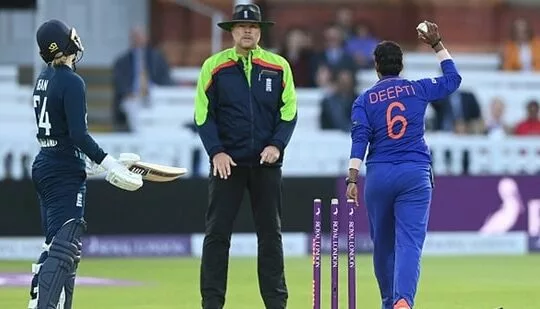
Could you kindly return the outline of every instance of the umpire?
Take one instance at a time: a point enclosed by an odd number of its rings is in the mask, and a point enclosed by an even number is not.
[[[203,63],[197,86],[195,105],[195,121],[200,137],[211,162],[211,173],[209,177],[209,203],[206,213],[206,234],[204,239],[200,280],[203,309],[222,309],[225,302],[230,242],[234,222],[243,199],[244,191],[248,189],[258,240],[258,275],[260,292],[266,307],[270,309],[286,308],[288,293],[285,280],[281,228],[282,193],[281,188],[282,173],[281,168],[284,152],[295,128],[297,117],[297,106],[295,88],[290,66],[284,58],[261,48],[258,44],[262,30],[271,27],[274,22],[262,21],[260,9],[256,4],[235,5],[231,21],[219,23],[218,26],[232,34],[235,45],[210,57]]]

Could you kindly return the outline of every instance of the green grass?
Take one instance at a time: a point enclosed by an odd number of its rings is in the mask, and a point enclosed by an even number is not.
[[[540,309],[540,255],[515,257],[424,257],[416,309],[492,309],[502,307],[506,309]],[[87,276],[134,280],[144,282],[144,286],[130,287],[92,287],[82,286],[77,288],[74,303],[74,309],[177,309],[181,308],[192,309],[200,308],[200,298],[198,288],[198,280],[199,260],[191,258],[172,259],[83,259],[79,269],[79,275]],[[264,308],[259,295],[256,274],[256,260],[252,258],[232,258],[229,270],[229,280],[226,309],[253,309]],[[288,258],[286,262],[286,275],[290,294],[288,309],[311,309],[311,260],[307,258]],[[372,270],[370,257],[365,255],[358,258],[357,271],[357,297],[359,309],[380,309],[378,292]],[[26,308],[28,288],[16,288],[0,287],[0,308]],[[323,308],[329,308],[329,259],[325,256],[323,278]],[[340,308],[346,308],[346,293],[347,287],[345,261],[344,256],[341,262],[340,279]],[[14,271],[19,272],[27,272],[30,266],[28,262],[10,262],[0,261],[0,272]]]

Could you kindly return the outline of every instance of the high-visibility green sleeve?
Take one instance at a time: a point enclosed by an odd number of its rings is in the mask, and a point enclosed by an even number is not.
[[[284,149],[288,144],[291,138],[297,122],[297,98],[292,71],[288,62],[283,57],[279,57],[278,59],[283,69],[283,90],[281,98],[282,104],[280,110],[280,121],[275,129],[273,137],[270,144],[278,147],[282,153]]]

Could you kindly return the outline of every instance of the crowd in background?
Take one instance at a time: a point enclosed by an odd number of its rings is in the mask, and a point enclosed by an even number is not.
[[[376,46],[384,37],[377,34],[382,31],[365,20],[355,18],[352,10],[344,8],[336,10],[333,20],[320,31],[302,27],[291,27],[270,46],[263,46],[282,55],[291,65],[296,87],[315,89],[319,98],[318,120],[310,117],[316,124],[321,130],[331,130],[349,134],[352,105],[361,90],[372,85],[359,84],[358,73],[374,74],[373,53]],[[464,87],[448,97],[429,104],[426,122],[426,130],[432,132],[446,132],[457,136],[472,135],[490,137],[540,135],[540,97],[533,96],[537,90],[525,84],[522,88],[533,94],[530,98],[522,94],[515,98],[503,92],[486,95],[486,91]],[[170,56],[159,47],[159,41],[152,45],[149,35],[149,28],[134,27],[130,34],[130,46],[116,57],[113,63],[111,85],[114,92],[110,115],[107,111],[107,123],[103,131],[110,131],[110,118],[115,132],[136,131],[140,115],[144,115],[145,108],[152,105],[149,95],[154,87],[184,84],[174,80]],[[533,29],[529,20],[517,17],[508,28],[509,39],[500,42],[498,69],[507,72],[540,72],[540,29]],[[8,171],[14,159],[10,152],[2,163]],[[194,125],[191,119],[185,123],[179,123],[178,127],[193,131]],[[194,166],[200,166],[201,150],[196,150]],[[464,151],[464,165],[468,164],[468,152]],[[30,157],[23,157],[24,166],[28,165]],[[96,96],[101,98],[101,87],[100,83]],[[198,174],[197,167],[192,167],[194,174]],[[448,40],[448,45],[452,51],[452,41]],[[89,108],[94,103],[89,100]],[[229,47],[225,42],[224,48]]]
[[[373,70],[372,53],[380,39],[366,22],[353,20],[351,10],[342,9],[337,12],[335,21],[324,30],[324,48],[319,51],[314,48],[312,33],[303,28],[293,28],[288,31],[279,52],[291,63],[297,87],[316,87],[324,90],[325,96],[321,103],[320,128],[349,131],[349,117],[353,100],[358,95],[355,75],[358,70]],[[540,116],[536,99],[532,97],[526,108],[526,118],[516,124],[504,123],[504,114],[508,104],[513,102],[505,102],[500,98],[494,96],[488,110],[483,111],[474,93],[467,91],[459,91],[449,97],[431,104],[432,112],[426,124],[426,130],[452,132],[456,134],[521,135],[540,134]],[[500,69],[506,71],[540,71],[540,37],[536,36],[528,21],[524,19],[517,19],[512,23],[511,38],[501,46],[500,59]]]
[[[321,47],[315,47],[313,33],[301,27],[293,27],[287,31],[280,45],[274,48],[291,63],[296,86],[304,88],[317,88],[323,91],[319,124],[321,129],[349,131],[352,103],[357,96],[360,86],[357,82],[356,75],[360,70],[373,70],[373,52],[380,39],[370,25],[364,21],[353,19],[353,11],[344,8],[337,11],[334,22],[328,25],[322,33]],[[451,96],[430,105],[431,112],[426,122],[426,130],[431,131],[452,132],[459,135],[474,134],[482,134],[494,136],[515,135],[540,135],[540,118],[538,101],[533,97],[526,105],[526,117],[516,124],[505,123],[504,116],[510,102],[504,102],[502,98],[493,97],[488,109],[483,109],[472,91],[460,90]],[[147,101],[148,89],[154,85],[168,85],[173,83],[170,76],[170,69],[160,52],[148,45],[148,38],[142,29],[134,29],[132,35],[132,48],[117,59],[114,68],[114,119],[116,131],[130,131],[130,123],[135,122],[138,111]],[[500,55],[500,69],[507,71],[540,71],[540,37],[536,35],[526,19],[517,19],[512,23],[511,39],[502,44]]]

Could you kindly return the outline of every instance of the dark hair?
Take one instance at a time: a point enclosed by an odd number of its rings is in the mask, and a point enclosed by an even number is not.
[[[377,70],[380,74],[384,76],[389,75],[399,75],[403,68],[403,52],[400,46],[396,43],[392,41],[381,41],[377,46],[374,52],[375,61],[377,65]]]

